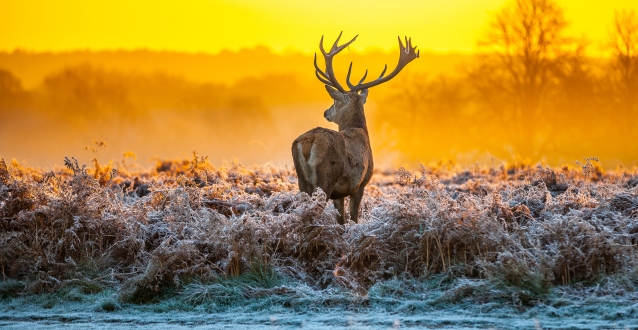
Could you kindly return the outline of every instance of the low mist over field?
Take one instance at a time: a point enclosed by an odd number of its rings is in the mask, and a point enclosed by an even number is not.
[[[107,145],[99,149],[98,158],[119,160],[124,152],[133,151],[143,163],[155,158],[187,158],[194,149],[217,163],[236,159],[247,164],[273,163],[278,165],[291,164],[290,145],[296,136],[313,127],[337,128],[323,118],[323,111],[331,105],[331,100],[315,77],[311,56],[298,53],[275,53],[263,47],[237,52],[224,52],[214,55],[142,51],[45,53],[15,52],[0,54],[0,151],[3,156],[45,167],[60,163],[64,156],[74,155],[86,163],[96,155],[86,148],[100,140]],[[633,79],[625,86],[615,58],[593,58],[576,54],[560,62],[560,72],[554,72],[542,82],[542,91],[531,95],[504,73],[491,56],[427,54],[422,55],[404,75],[371,91],[366,112],[377,162],[381,166],[412,165],[450,160],[465,164],[477,162],[488,164],[522,160],[559,165],[594,155],[601,157],[604,167],[631,166],[636,163],[636,123],[638,119],[634,98],[627,88],[634,88]],[[393,53],[360,54],[346,51],[337,62],[337,72],[344,74],[350,61],[354,62],[354,76],[362,75],[365,68],[370,68],[370,75],[377,75],[385,63],[394,63],[397,55]],[[532,98],[537,104],[533,109],[523,108],[520,97]]]
[[[0,61],[5,67],[0,74],[3,80],[3,116],[0,147],[4,156],[28,161],[32,165],[60,164],[60,155],[74,155],[88,160],[94,156],[84,148],[95,140],[104,141],[107,147],[99,150],[99,157],[105,159],[120,159],[124,151],[134,151],[144,163],[153,157],[168,158],[189,156],[194,149],[218,163],[238,159],[249,164],[271,162],[279,164],[290,163],[290,143],[303,131],[318,126],[337,128],[323,119],[323,111],[330,106],[331,102],[323,87],[315,78],[312,57],[298,53],[276,54],[263,47],[237,52],[225,52],[215,55],[139,51],[133,52],[78,52],[57,54],[17,52],[0,54]],[[422,71],[451,70],[469,56],[451,55],[426,55],[416,68]],[[396,53],[350,54],[343,57],[360,63],[362,68],[394,62]],[[382,100],[385,86],[375,90],[375,99]],[[376,102],[372,101],[371,112],[373,116]],[[14,137],[21,136],[20,144]]]

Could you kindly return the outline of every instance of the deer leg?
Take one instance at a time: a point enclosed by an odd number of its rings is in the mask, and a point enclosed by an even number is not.
[[[299,190],[308,194],[308,195],[312,195],[313,191],[313,188],[311,184],[307,182],[308,181],[304,178],[300,177],[299,176],[298,181]]]
[[[360,205],[363,195],[364,188],[360,188],[359,190],[350,196],[350,216],[352,220],[356,223],[358,223],[358,218]]]
[[[329,179],[322,176],[320,176],[317,181],[314,189],[320,188],[326,195],[326,199],[330,199],[334,188],[334,185],[330,183]]]
[[[340,198],[342,199],[335,199],[333,200],[335,208],[338,210],[339,214],[337,218],[337,222],[341,225],[344,225],[345,221],[345,215],[344,198]]]

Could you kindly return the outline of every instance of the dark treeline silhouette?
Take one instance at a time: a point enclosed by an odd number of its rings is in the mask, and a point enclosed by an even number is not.
[[[610,36],[605,46],[610,56],[598,59],[587,56],[587,42],[567,35],[568,24],[560,7],[552,0],[515,0],[496,13],[480,41],[481,53],[457,68],[444,74],[436,70],[418,70],[430,64],[425,57],[415,61],[415,69],[372,92],[367,109],[373,147],[378,165],[415,164],[450,159],[463,163],[524,160],[559,165],[589,156],[598,156],[606,167],[636,165],[638,158],[638,62],[638,16],[633,11],[618,11],[610,25]],[[183,157],[195,149],[215,162],[236,158],[247,163],[291,163],[290,144],[297,135],[315,126],[335,128],[321,117],[331,101],[312,73],[312,57],[268,54],[267,63],[279,63],[282,67],[232,70],[241,62],[227,62],[226,75],[244,72],[226,82],[188,77],[155,71],[115,69],[88,62],[67,66],[47,74],[39,84],[26,88],[16,73],[0,67],[0,156],[27,160],[36,165],[58,164],[66,155],[77,155],[94,139],[106,139],[108,147],[98,155],[101,159],[119,158],[124,151],[133,150],[143,161],[152,157]],[[336,64],[337,75],[345,75],[348,62],[353,60],[358,70],[383,68],[361,54],[344,54],[344,61]],[[307,60],[304,71],[287,66],[276,57],[290,60],[294,67]],[[396,61],[395,54],[378,59]],[[223,62],[209,67],[223,67]],[[254,60],[246,65],[257,66]]]

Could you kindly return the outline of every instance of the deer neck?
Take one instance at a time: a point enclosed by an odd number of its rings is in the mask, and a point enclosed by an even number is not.
[[[339,132],[351,128],[359,128],[363,129],[366,135],[368,135],[368,133],[366,121],[363,106],[357,105],[354,110],[344,114],[339,123]]]

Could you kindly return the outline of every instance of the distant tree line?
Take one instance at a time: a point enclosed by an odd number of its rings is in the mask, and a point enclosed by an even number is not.
[[[390,112],[378,111],[376,123],[383,123],[384,137],[394,145],[388,147],[403,150],[409,159],[417,161],[423,154],[434,153],[441,157],[453,158],[454,153],[479,149],[486,151],[501,159],[539,160],[546,159],[554,162],[583,157],[593,152],[606,158],[636,164],[638,156],[638,93],[638,17],[634,11],[616,11],[606,48],[611,56],[601,59],[586,56],[587,42],[567,35],[568,24],[560,7],[553,0],[515,0],[495,14],[479,44],[482,50],[475,64],[469,65],[456,74],[437,77],[418,75],[405,79],[399,88],[385,100],[379,108],[393,107],[400,110],[402,115],[398,116]]]

